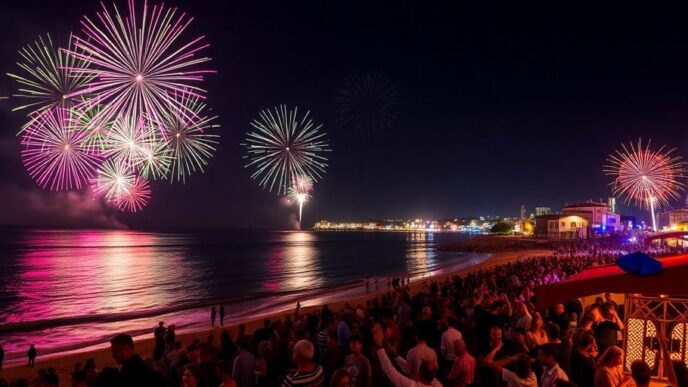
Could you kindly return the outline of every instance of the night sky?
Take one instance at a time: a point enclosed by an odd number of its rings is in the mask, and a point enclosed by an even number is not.
[[[688,27],[683,9],[637,7],[622,3],[551,3],[523,5],[471,2],[400,1],[377,2],[369,1],[247,1],[243,2],[169,1],[196,17],[188,37],[204,33],[211,44],[212,67],[219,72],[207,78],[208,104],[220,115],[221,143],[205,174],[192,175],[185,184],[152,182],[153,197],[143,212],[129,216],[110,211],[84,193],[45,193],[31,180],[21,164],[17,132],[24,121],[23,112],[9,112],[16,102],[0,99],[0,224],[67,225],[71,226],[198,227],[290,228],[297,211],[249,178],[240,142],[259,110],[282,104],[308,109],[330,134],[332,152],[327,176],[315,185],[314,198],[305,208],[304,225],[309,226],[319,219],[344,220],[485,215],[517,216],[520,205],[560,208],[562,204],[606,197],[611,193],[601,167],[609,153],[623,141],[652,138],[653,143],[670,145],[687,154],[688,102]],[[17,49],[48,31],[64,40],[71,30],[77,32],[81,15],[94,15],[99,8],[97,1],[21,1],[3,1],[0,16],[0,97],[12,94],[16,84],[3,74],[16,71]],[[337,123],[336,90],[350,74],[382,72],[397,83],[405,106],[399,123],[387,133],[360,139]]]

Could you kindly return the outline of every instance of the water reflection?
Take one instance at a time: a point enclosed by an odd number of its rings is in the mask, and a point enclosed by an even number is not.
[[[164,248],[170,244],[158,235],[125,231],[110,231],[56,232],[34,232],[27,237],[26,244],[33,247],[25,251],[19,260],[19,274],[9,286],[15,286],[18,300],[5,322],[21,322],[98,314],[121,313],[147,310],[187,298],[203,297],[203,290],[197,287],[184,288],[174,285],[193,277],[193,267],[183,262],[183,251],[178,248]]]
[[[270,249],[267,254],[268,258],[265,264],[270,279],[265,281],[263,285],[264,289],[268,290],[293,291],[321,287],[324,283],[318,259],[318,252],[314,245],[317,238],[315,234],[310,232],[290,232],[282,234],[281,243]]]
[[[418,232],[407,234],[408,248],[406,254],[406,264],[407,272],[412,275],[422,275],[427,274],[434,270],[437,264],[436,257],[436,253],[433,245],[434,233]]]

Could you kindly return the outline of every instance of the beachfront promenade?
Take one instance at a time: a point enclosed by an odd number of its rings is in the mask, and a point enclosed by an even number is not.
[[[24,379],[30,385],[54,385],[55,379],[62,385],[95,386],[219,386],[341,385],[368,386],[401,385],[498,386],[504,378],[511,385],[544,386],[564,385],[564,379],[581,386],[629,386],[630,377],[621,375],[617,331],[625,331],[616,304],[609,298],[585,306],[575,299],[547,310],[536,311],[533,302],[539,286],[562,280],[592,266],[612,263],[620,255],[621,247],[608,243],[592,246],[581,244],[552,251],[519,250],[516,246],[497,246],[495,250],[514,250],[498,253],[478,267],[420,280],[388,289],[386,283],[380,285],[381,291],[346,301],[323,306],[309,306],[264,320],[248,321],[242,326],[215,327],[201,332],[183,333],[171,338],[159,330],[155,341],[152,328],[150,338],[132,343],[127,335],[113,338],[112,349],[71,355],[42,362],[39,357],[34,369],[23,365],[5,368],[0,375],[5,380],[22,385]],[[641,380],[647,367],[637,364],[635,376]],[[672,254],[677,250],[655,251],[653,255]]]

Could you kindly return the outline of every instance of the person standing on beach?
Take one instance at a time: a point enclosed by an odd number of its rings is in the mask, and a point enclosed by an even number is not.
[[[4,349],[1,343],[0,345],[0,370],[2,370],[3,363],[4,359]]]
[[[217,313],[215,305],[212,306],[211,315],[211,326],[215,327],[215,324]]]
[[[165,350],[165,337],[166,329],[164,326],[164,322],[160,321],[158,326],[154,332],[155,345],[154,350],[154,358],[156,361],[161,359],[163,354]]]
[[[224,305],[220,305],[220,311],[219,309],[220,319],[220,323],[222,327],[223,325],[225,314],[225,312]]]
[[[28,365],[29,367],[33,367],[35,363],[35,360],[37,355],[37,351],[34,345],[35,344],[31,344],[27,354],[28,358]]]

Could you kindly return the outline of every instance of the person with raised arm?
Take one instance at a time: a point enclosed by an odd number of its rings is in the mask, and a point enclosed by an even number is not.
[[[437,370],[437,365],[426,362],[422,362],[419,371],[419,380],[412,379],[404,375],[393,366],[388,356],[384,347],[384,333],[380,325],[377,322],[372,328],[372,335],[376,347],[376,351],[382,370],[390,381],[395,387],[442,387],[442,385],[435,377]],[[399,355],[392,354],[399,365],[406,363]]]

